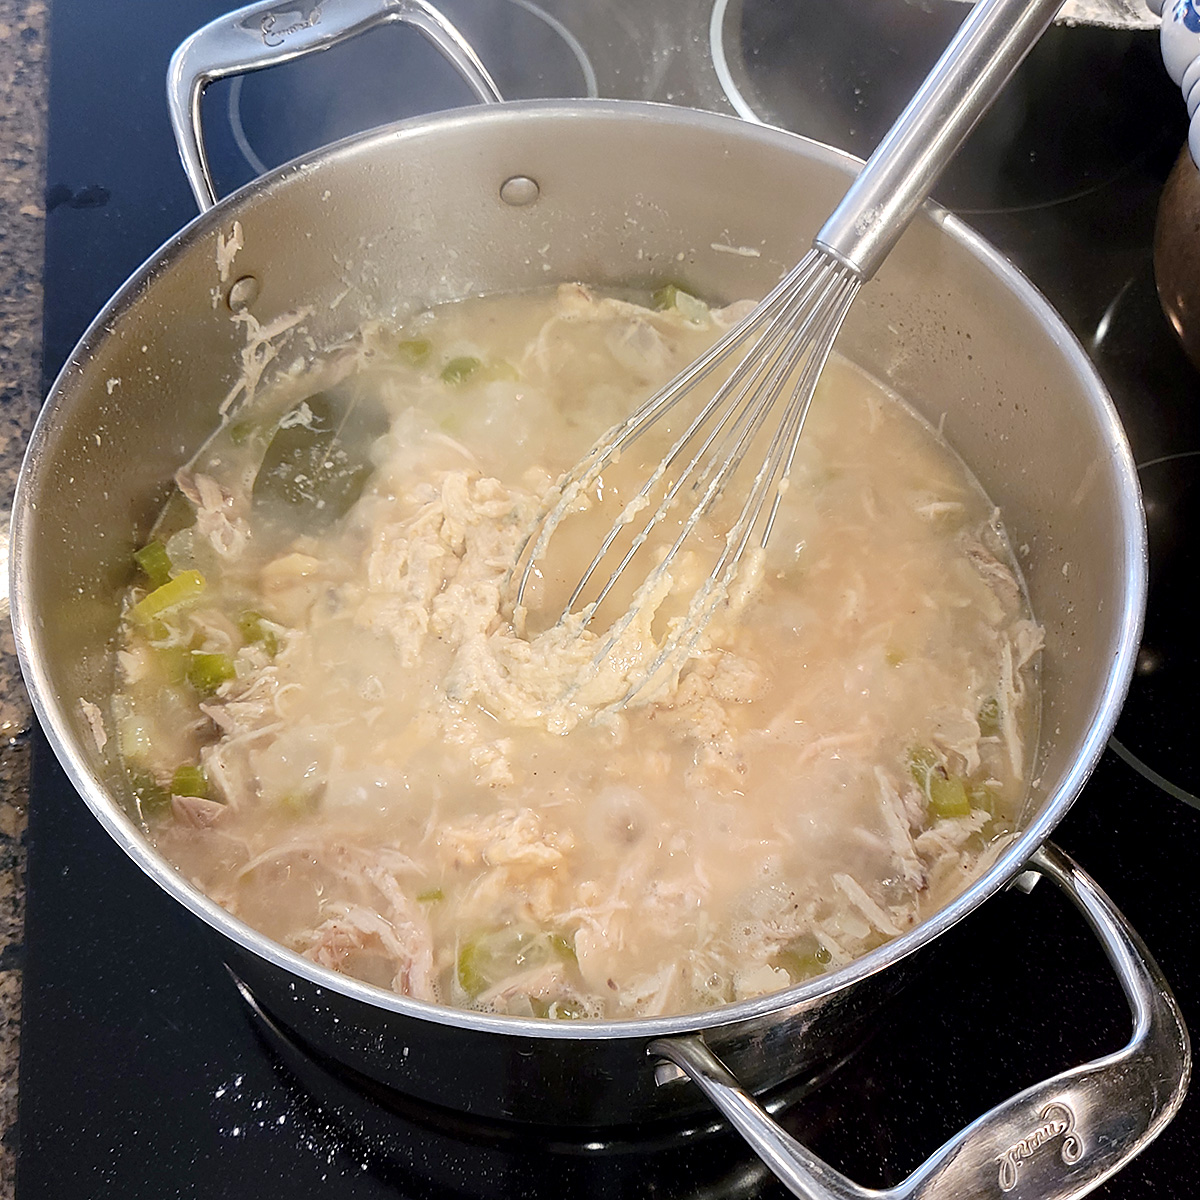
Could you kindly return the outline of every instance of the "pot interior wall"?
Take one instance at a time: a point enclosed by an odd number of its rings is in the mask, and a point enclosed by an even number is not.
[[[106,313],[65,370],[35,438],[17,507],[16,588],[31,684],[78,782],[92,772],[121,792],[115,765],[97,750],[77,703],[80,696],[105,706],[118,589],[131,578],[130,556],[168,492],[171,476],[218,422],[218,406],[242,370],[248,321],[234,320],[222,297],[233,279],[253,274],[261,288],[250,314],[264,326],[302,308],[308,315],[276,342],[271,371],[349,335],[364,317],[398,314],[471,294],[540,287],[567,279],[626,285],[677,279],[714,301],[761,294],[798,258],[846,186],[851,169],[840,155],[786,134],[681,110],[619,105],[517,106],[463,112],[355,139],[254,186],[185,231]],[[1142,550],[1135,496],[1119,432],[1077,347],[1029,298],[932,214],[920,219],[857,302],[840,345],[939,424],[1000,506],[1021,558],[1036,614],[1046,627],[1043,740],[1030,809],[1040,807],[1075,763],[1105,695]],[[526,208],[500,201],[500,184],[514,174],[536,179],[541,195]],[[243,244],[224,280],[218,271],[218,239],[231,236],[236,221]]]

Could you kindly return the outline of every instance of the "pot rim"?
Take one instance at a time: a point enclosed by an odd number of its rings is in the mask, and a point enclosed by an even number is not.
[[[1143,621],[1148,579],[1146,526],[1134,461],[1113,401],[1081,345],[1040,291],[990,243],[943,207],[927,200],[917,220],[931,221],[983,265],[1045,324],[1069,365],[1087,386],[1109,445],[1120,490],[1119,510],[1127,568],[1122,589],[1119,635],[1103,693],[1076,759],[1032,820],[980,877],[942,908],[909,931],[831,973],[773,994],[697,1012],[664,1017],[557,1022],[492,1014],[426,1002],[389,992],[319,966],[241,922],[197,889],[154,849],[139,827],[98,782],[77,746],[62,698],[54,694],[38,650],[37,617],[28,598],[30,568],[23,535],[34,519],[33,480],[43,445],[51,437],[58,413],[67,407],[95,349],[111,333],[148,284],[179,255],[298,174],[356,152],[365,145],[435,136],[444,129],[492,122],[575,119],[668,122],[789,150],[841,170],[851,179],[863,163],[858,157],[792,132],[730,116],[655,102],[600,100],[554,101],[530,100],[463,109],[408,119],[357,134],[299,157],[246,184],[176,232],[135,271],[95,317],[58,374],[33,430],[17,483],[11,527],[10,593],[12,622],[19,663],[40,725],[71,782],[108,834],[150,878],[191,913],[247,951],[306,981],[399,1016],[493,1034],[530,1039],[604,1040],[651,1039],[733,1025],[805,1007],[889,967],[936,938],[1015,877],[1073,803],[1102,754],[1131,682]]]

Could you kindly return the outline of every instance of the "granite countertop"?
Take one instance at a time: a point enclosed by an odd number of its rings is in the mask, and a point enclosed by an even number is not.
[[[40,368],[43,240],[44,211],[42,205],[44,169],[46,0],[0,0],[0,508],[8,514],[21,457],[41,399]],[[21,682],[7,616],[7,516],[2,541],[4,610],[0,627],[0,1200],[11,1200],[14,1188],[15,1135],[24,899],[24,838],[28,789],[28,732],[32,714]]]

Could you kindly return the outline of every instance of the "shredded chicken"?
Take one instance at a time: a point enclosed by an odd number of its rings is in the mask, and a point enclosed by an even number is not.
[[[111,718],[86,702],[80,710],[102,752],[110,734],[138,780],[140,812],[157,787],[169,815],[149,823],[159,848],[219,904],[320,965],[423,1000],[537,1017],[656,1016],[765,995],[841,965],[912,928],[995,859],[1015,825],[1037,739],[1036,663],[1042,643],[992,505],[937,438],[881,388],[836,359],[827,368],[767,550],[755,549],[703,635],[627,702],[709,569],[703,547],[723,545],[724,529],[714,514],[607,654],[597,657],[608,618],[537,622],[539,604],[580,573],[615,513],[629,522],[647,515],[621,470],[638,479],[664,447],[648,441],[576,496],[562,569],[540,564],[527,614],[508,611],[511,570],[560,470],[750,307],[713,310],[669,290],[659,311],[571,284],[549,295],[469,302],[417,318],[402,334],[379,325],[310,377],[293,371],[237,414],[248,440],[222,435],[176,478],[195,520],[166,539],[172,570],[202,573],[204,589],[147,621],[134,615],[146,581],[129,592]],[[384,432],[368,447],[339,447],[323,465],[363,458],[361,486],[333,523],[261,517],[252,485],[270,439],[315,431],[313,394],[347,388],[382,409]],[[243,390],[254,394],[288,324],[254,331]],[[179,778],[205,796],[174,794]]]
[[[239,515],[234,494],[206,475],[182,469],[176,475],[176,483],[182,493],[194,506],[196,513],[196,532],[207,539],[217,553],[225,558],[236,558],[244,551],[249,534],[245,519]]]

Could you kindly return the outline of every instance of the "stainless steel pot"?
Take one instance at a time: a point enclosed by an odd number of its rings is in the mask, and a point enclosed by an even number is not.
[[[1037,291],[992,249],[947,213],[928,206],[857,303],[840,343],[844,351],[939,422],[1005,513],[1045,635],[1043,740],[1021,832],[986,874],[922,926],[840,970],[780,994],[689,1016],[622,1022],[545,1023],[431,1006],[333,974],[265,939],[197,892],[154,851],[128,813],[129,787],[111,746],[98,744],[80,701],[103,707],[110,692],[117,595],[173,476],[219,422],[218,406],[243,370],[247,316],[263,327],[302,309],[304,321],[262,355],[265,381],[312,345],[337,343],[369,316],[400,314],[473,293],[518,290],[576,278],[617,285],[681,276],[702,294],[727,299],[763,293],[801,254],[859,166],[856,159],[794,136],[707,113],[637,103],[492,105],[387,127],[337,144],[269,174],[207,211],[154,255],[104,308],[64,367],[36,427],[18,487],[13,530],[12,605],[19,655],[39,717],[68,774],[103,826],[145,872],[214,931],[248,992],[304,1042],[370,1076],[425,1100],[486,1115],[561,1125],[636,1123],[715,1102],[798,1196],[872,1197],[782,1134],[748,1096],[844,1056],[879,1003],[919,966],[920,950],[1002,886],[1045,874],[1068,893],[1102,942],[1130,1001],[1135,1030],[1126,1049],[1026,1090],[957,1136],[889,1196],[1083,1195],[1153,1138],[1181,1103],[1191,1064],[1186,1030],[1166,983],[1135,934],[1091,881],[1046,840],[1098,760],[1128,687],[1147,586],[1144,525],[1131,457],[1112,405],[1082,350]],[[211,204],[198,127],[199,96],[206,80],[324,47],[384,19],[411,20],[445,48],[482,97],[494,91],[476,59],[421,0],[256,4],[190,38],[173,62],[172,91],[182,153],[202,208]]]

